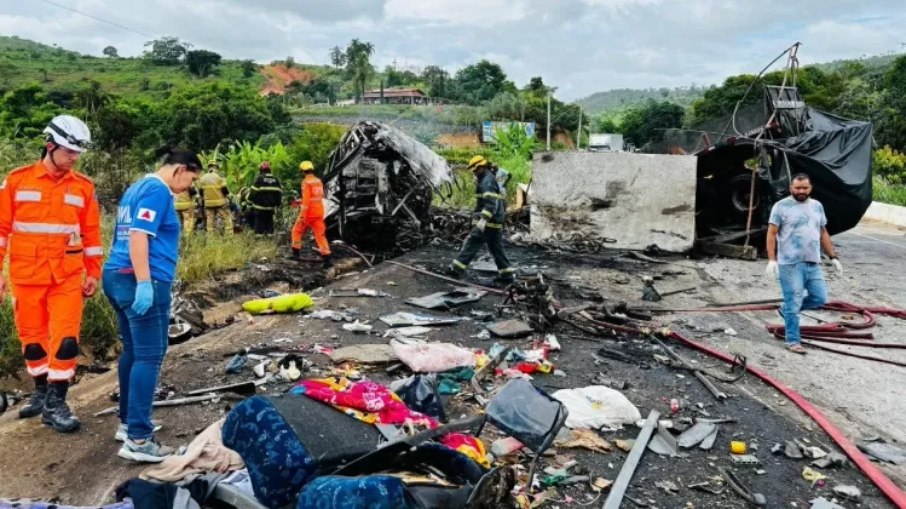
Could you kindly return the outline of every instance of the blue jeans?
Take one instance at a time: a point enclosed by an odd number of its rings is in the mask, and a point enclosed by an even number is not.
[[[152,306],[144,315],[138,315],[131,308],[134,300],[136,285],[134,274],[105,269],[102,280],[103,290],[116,314],[124,350],[119,360],[118,371],[120,392],[119,401],[121,422],[127,425],[129,439],[144,440],[152,437],[153,429],[151,421],[152,405],[162,362],[168,346],[168,332],[172,282],[153,280],[154,298]]]
[[[784,300],[782,310],[785,323],[785,336],[787,345],[800,344],[800,323],[799,314],[801,310],[818,309],[827,302],[827,290],[821,267],[816,263],[801,262],[795,264],[779,265],[779,278]]]

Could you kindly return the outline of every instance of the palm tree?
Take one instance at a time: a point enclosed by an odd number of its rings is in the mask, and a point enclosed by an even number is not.
[[[372,43],[366,42],[362,42],[357,39],[353,39],[346,50],[346,59],[347,71],[351,74],[358,102],[365,93],[365,89],[368,79],[373,73],[373,68],[370,62],[370,57],[374,52],[374,47]]]

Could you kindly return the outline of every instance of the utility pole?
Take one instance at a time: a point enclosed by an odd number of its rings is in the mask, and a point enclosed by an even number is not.
[[[551,92],[548,87],[547,104],[547,117],[546,140],[546,149],[549,153],[551,150]]]
[[[577,150],[581,150],[581,143],[582,121],[582,111],[580,106],[579,111],[579,116],[577,133],[577,137],[576,144]]]

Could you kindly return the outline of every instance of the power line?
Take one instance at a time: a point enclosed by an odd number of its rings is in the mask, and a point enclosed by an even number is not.
[[[55,2],[50,0],[41,0],[46,3],[72,12],[89,18],[130,32],[152,39],[154,39],[155,36],[133,29],[115,22],[109,21],[90,14],[85,13],[64,5]]]

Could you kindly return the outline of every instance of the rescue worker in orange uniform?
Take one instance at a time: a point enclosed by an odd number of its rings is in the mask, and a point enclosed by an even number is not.
[[[100,211],[93,182],[73,168],[80,155],[91,146],[90,129],[80,120],[67,114],[52,119],[47,128],[42,160],[32,165],[12,170],[0,186],[0,264],[9,252],[9,280],[14,301],[14,314],[28,373],[34,380],[35,388],[29,401],[19,411],[20,419],[42,415],[42,422],[61,432],[72,432],[80,429],[80,422],[65,403],[69,385],[75,373],[84,298],[94,295],[98,287],[103,254],[100,227]],[[5,293],[8,282],[0,275],[0,299]]]
[[[311,161],[303,161],[299,168],[305,175],[302,185],[302,200],[299,215],[292,229],[292,257],[297,260],[301,258],[302,239],[306,232],[311,228],[325,267],[332,266],[330,249],[326,236],[326,228],[324,220],[324,210],[323,201],[324,191],[322,181],[314,175],[314,167]]]

